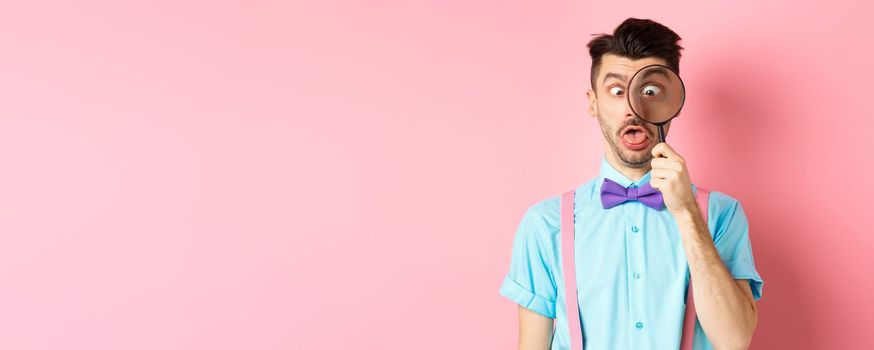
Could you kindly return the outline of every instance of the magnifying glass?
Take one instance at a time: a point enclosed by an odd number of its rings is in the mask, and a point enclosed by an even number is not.
[[[660,142],[665,142],[664,125],[679,114],[685,100],[685,90],[684,83],[673,69],[664,65],[654,64],[642,68],[632,76],[627,95],[629,103],[634,114],[644,121],[657,126]]]

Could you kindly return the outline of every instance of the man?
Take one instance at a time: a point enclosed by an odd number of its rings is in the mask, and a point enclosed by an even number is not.
[[[696,349],[744,349],[748,347],[757,323],[757,301],[761,298],[763,282],[754,265],[746,215],[737,199],[712,190],[708,207],[708,221],[705,225],[695,198],[697,187],[691,183],[684,158],[666,143],[659,143],[657,129],[634,116],[627,102],[625,89],[632,75],[647,64],[663,64],[679,72],[680,36],[655,21],[629,18],[617,27],[612,35],[603,34],[594,38],[588,45],[592,61],[588,113],[598,120],[605,142],[598,176],[576,188],[574,201],[576,269],[578,298],[586,349],[679,349],[687,288],[691,278],[698,321],[692,346]],[[558,299],[559,289],[563,284],[560,256],[560,197],[555,195],[530,206],[522,219],[515,236],[510,269],[499,292],[518,304],[520,330],[519,349],[567,349],[569,345],[565,306]],[[656,210],[635,199],[610,207],[600,200],[600,191],[607,178],[627,188],[638,188],[648,184],[662,193],[663,207]]]

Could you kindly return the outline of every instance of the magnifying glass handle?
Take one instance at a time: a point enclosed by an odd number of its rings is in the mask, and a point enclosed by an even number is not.
[[[664,143],[665,141],[665,135],[664,131],[663,124],[658,124],[660,125],[657,125],[659,135],[659,139],[661,143]],[[665,156],[661,156],[662,158],[666,158]]]

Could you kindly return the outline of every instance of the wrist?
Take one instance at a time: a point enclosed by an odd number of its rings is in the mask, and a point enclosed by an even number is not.
[[[680,208],[671,212],[674,217],[677,221],[693,221],[697,218],[701,216],[700,210],[697,206],[697,203],[692,203],[691,205],[687,205]]]

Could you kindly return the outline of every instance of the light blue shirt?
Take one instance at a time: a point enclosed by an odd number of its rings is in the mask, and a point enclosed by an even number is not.
[[[602,153],[599,176],[577,187],[574,202],[577,287],[586,350],[639,349],[678,349],[681,337],[686,290],[690,276],[684,248],[675,220],[666,208],[660,211],[647,207],[638,201],[630,201],[605,210],[600,201],[600,185],[606,177],[626,187],[639,187],[649,182],[651,176],[649,172],[637,182],[631,181],[610,165]],[[560,258],[560,195],[556,195],[529,206],[519,225],[514,240],[510,268],[500,288],[500,294],[539,314],[557,320],[551,349],[569,349],[564,292],[558,293],[559,287],[564,285]],[[739,201],[723,193],[712,190],[708,210],[708,226],[718,253],[734,279],[749,279],[754,298],[757,302],[762,296],[763,281],[754,265],[747,218]],[[693,349],[713,349],[700,324],[696,322]],[[698,188],[692,184],[693,193]]]

